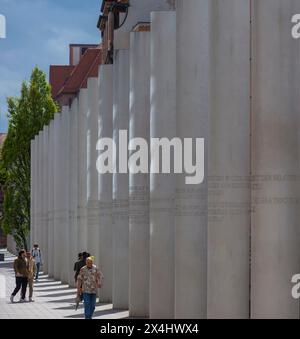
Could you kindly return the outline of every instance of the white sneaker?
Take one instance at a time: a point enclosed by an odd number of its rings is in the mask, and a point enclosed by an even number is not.
[[[10,297],[10,302],[13,303],[14,303],[14,296],[12,294]]]
[[[29,302],[33,302],[36,301],[31,298],[29,298]]]

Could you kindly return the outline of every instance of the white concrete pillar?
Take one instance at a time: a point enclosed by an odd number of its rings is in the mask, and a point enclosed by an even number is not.
[[[251,262],[251,317],[256,318],[299,318],[299,301],[292,298],[291,291],[292,286],[291,281],[292,276],[299,273],[300,265],[299,200],[299,123],[300,109],[299,102],[300,80],[300,56],[299,41],[293,39],[291,33],[292,25],[291,20],[293,15],[300,12],[300,1],[296,0],[254,0],[252,4],[253,49],[252,62],[252,88],[253,92],[252,115],[252,170],[253,178],[252,203],[252,239]]]
[[[87,249],[90,254],[95,256],[95,264],[99,265],[98,249],[99,243],[99,212],[98,189],[98,175],[96,166],[97,156],[97,151],[96,149],[98,137],[98,101],[99,97],[98,78],[88,78],[88,99],[87,122],[87,148],[86,152],[87,156],[87,230],[88,234],[87,243]]]
[[[177,5],[177,134],[180,139],[193,138],[193,154],[195,160],[195,138],[205,138],[205,181],[201,184],[190,185],[186,184],[186,176],[191,176],[186,173],[177,176],[177,183],[175,264],[175,318],[206,318],[207,314],[207,195],[207,166],[208,160],[207,153],[209,125],[210,97],[210,63],[211,15],[211,0],[192,0],[188,1],[178,0]]]
[[[78,248],[78,237],[77,214],[78,184],[77,180],[78,174],[78,100],[79,99],[75,98],[72,103],[69,122],[70,124],[69,128],[70,132],[69,141],[69,178],[69,222],[69,254],[68,281],[70,286],[75,286],[75,281],[74,277],[75,273],[73,269],[74,268],[74,264],[77,259],[79,251]]]
[[[81,89],[79,93],[78,102],[78,192],[78,196],[77,201],[78,205],[77,212],[78,234],[78,252],[87,251],[87,212],[86,208],[87,188],[87,172],[86,174],[87,165],[86,167],[87,161],[86,151],[87,147],[86,144],[87,140],[86,136],[87,124],[86,118],[87,116],[88,96],[87,89]]]
[[[175,280],[174,263],[174,242],[175,220],[175,189],[176,183],[174,174],[157,174],[151,173],[150,177],[150,318],[174,318],[174,284]],[[150,119],[150,134],[151,138],[164,138],[173,139],[176,135],[176,16],[175,12],[153,12],[151,16],[151,81],[150,100],[151,104]],[[151,153],[151,172],[155,169],[156,162]]]
[[[37,238],[37,243],[40,247],[40,249],[43,245],[42,243],[43,237],[43,212],[42,214],[43,206],[43,134],[41,130],[38,135],[38,204],[37,202],[38,210],[38,217]]]
[[[34,226],[32,234],[32,247],[36,240],[37,236],[38,220],[38,204],[38,177],[38,162],[37,164],[38,158],[38,136],[36,135],[34,139],[34,164],[33,162],[34,170],[34,175],[33,179],[34,179],[33,185],[34,207],[33,205],[34,211]]]
[[[212,5],[211,25],[212,29],[210,42],[212,54],[210,59],[212,64],[210,77],[211,85],[210,129],[208,173],[209,187],[208,254],[208,318],[249,318],[249,282],[250,224],[250,81],[250,8],[248,0],[229,0],[225,1],[215,0]]]
[[[129,226],[128,213],[129,181],[129,177],[128,173],[120,173],[117,169],[117,173],[113,175],[113,264],[113,304],[116,309],[128,309],[129,275]],[[129,123],[128,119],[129,117],[129,50],[116,50],[115,53],[113,69],[114,76],[113,83],[114,88],[113,91],[113,139],[117,147],[117,154],[115,154],[116,161],[115,165],[118,170],[120,164],[118,160],[120,152],[128,152],[123,147],[127,145],[119,145],[119,130],[126,130],[128,133]]]
[[[113,253],[112,230],[112,173],[106,173],[103,174],[99,173],[98,182],[98,198],[100,203],[99,210],[99,223],[100,227],[99,232],[99,249],[98,253],[99,259],[99,266],[104,275],[103,285],[100,292],[100,301],[104,303],[112,302],[113,269]],[[99,138],[112,138],[113,132],[112,122],[113,120],[113,65],[101,65],[99,71],[99,100],[98,135]]]
[[[36,156],[35,152],[36,148],[36,143],[34,138],[33,140],[31,140],[31,158],[30,176],[31,174],[30,181],[30,245],[28,245],[32,248],[34,240],[35,224],[35,217],[36,219],[35,210],[35,199],[36,201],[35,192],[35,160]]]
[[[48,257],[49,259],[48,252],[48,190],[49,192],[48,183],[48,177],[49,165],[48,160],[49,154],[48,149],[48,145],[49,127],[45,126],[43,130],[43,157],[41,160],[43,163],[43,174],[42,191],[42,195],[43,199],[42,201],[43,229],[42,248],[41,248],[43,259],[43,272],[48,274]]]
[[[54,117],[54,170],[53,174],[54,186],[54,278],[58,280],[60,279],[62,261],[61,260],[61,224],[60,220],[61,208],[61,189],[62,185],[61,180],[61,159],[60,155],[61,145],[61,138],[60,134],[61,128],[61,113],[56,113]]]
[[[68,106],[62,107],[61,120],[61,156],[62,156],[60,165],[61,169],[61,207],[61,255],[61,262],[62,266],[61,273],[61,280],[64,284],[68,282],[68,274],[69,270],[73,263],[71,259],[68,254],[69,252],[70,241],[69,240],[69,159],[68,155],[69,147],[69,128],[70,110]]]
[[[147,317],[149,314],[149,290],[150,268],[149,243],[150,234],[149,219],[149,208],[150,180],[147,167],[146,172],[134,174],[130,172],[129,181],[129,306],[130,316],[140,316]],[[129,140],[136,138],[142,138],[147,141],[147,145],[149,145],[150,126],[150,32],[132,32],[130,38],[130,93],[129,134]],[[133,148],[128,154],[136,153],[137,149],[132,144]],[[147,152],[147,161],[149,161]]]
[[[49,167],[48,174],[48,275],[53,278],[54,272],[54,253],[55,249],[54,244],[54,143],[54,120],[51,120],[49,127],[49,135],[48,152],[49,160],[48,169]]]

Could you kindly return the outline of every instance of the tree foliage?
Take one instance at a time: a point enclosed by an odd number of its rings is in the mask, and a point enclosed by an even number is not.
[[[31,140],[50,122],[58,108],[51,96],[51,89],[46,79],[45,73],[37,68],[34,68],[29,82],[23,82],[20,97],[11,97],[7,99],[8,107],[8,118],[9,122],[8,133],[1,152],[0,163],[0,179],[4,188],[4,197],[3,216],[1,220],[1,226],[5,233],[13,236],[19,248],[23,248],[27,249],[27,239],[30,228],[30,174]]]

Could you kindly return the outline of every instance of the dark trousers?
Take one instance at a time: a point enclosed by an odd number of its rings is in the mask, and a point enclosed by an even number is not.
[[[38,280],[40,268],[40,263],[36,263],[36,273],[35,280]]]
[[[21,288],[21,299],[25,299],[27,286],[28,282],[28,279],[25,277],[16,277],[16,287],[12,294],[14,296],[18,293]]]

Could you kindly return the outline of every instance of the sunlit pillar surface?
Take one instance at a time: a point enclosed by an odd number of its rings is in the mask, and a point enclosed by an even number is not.
[[[128,173],[122,173],[118,170],[113,176],[113,304],[115,308],[124,309],[128,309],[129,279],[129,234],[128,205],[129,189],[129,177]],[[129,124],[129,50],[116,50],[115,55],[113,69],[113,88],[113,139],[116,145],[119,145],[119,130],[126,130],[128,133]],[[117,146],[116,163],[117,170],[119,166],[119,153],[128,151]]]
[[[150,318],[174,318],[174,285],[175,281],[174,252],[175,210],[175,193],[176,183],[174,174],[159,174],[151,173],[150,178]],[[150,117],[150,134],[151,138],[166,138],[171,139],[176,137],[176,16],[175,12],[153,12],[151,16],[151,79],[150,100],[151,104]],[[156,167],[155,159],[151,157],[151,170]]]
[[[112,173],[98,173],[98,195],[100,204],[99,209],[99,246],[98,250],[100,270],[105,274],[105,280],[100,292],[100,302],[112,302],[113,270],[113,265],[112,218]],[[99,71],[99,100],[98,133],[99,140],[102,138],[112,138],[113,132],[113,65],[101,65]],[[101,152],[99,152],[100,157]]]

